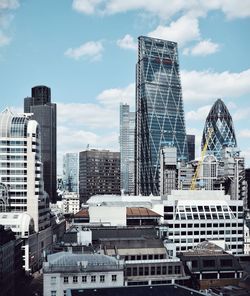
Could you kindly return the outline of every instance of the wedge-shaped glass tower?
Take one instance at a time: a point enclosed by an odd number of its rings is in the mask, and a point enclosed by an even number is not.
[[[212,128],[213,132],[211,137],[208,143],[207,151],[208,151],[217,157],[217,159],[221,159],[222,155],[221,155],[223,147],[237,147],[237,143],[234,129],[233,124],[232,118],[225,104],[221,99],[217,99],[217,100],[212,107],[206,119],[205,126],[203,132],[201,146],[202,149],[205,144],[209,129]]]
[[[148,37],[142,36],[138,38],[139,42],[138,46],[138,60],[136,72],[136,125],[135,148],[135,172],[136,194],[149,195],[159,195],[159,181],[160,151],[161,147],[172,142],[177,149],[177,155],[178,159],[187,159],[187,145],[181,85],[179,73],[179,63],[178,58],[177,43]]]

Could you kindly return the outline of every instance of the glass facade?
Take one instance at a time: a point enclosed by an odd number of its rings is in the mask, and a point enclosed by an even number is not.
[[[166,143],[173,143],[177,150],[177,158],[183,160],[187,160],[188,156],[184,115],[181,85],[179,73],[179,65],[177,47],[177,43],[169,41],[162,40],[141,36],[139,39],[138,59],[136,75],[136,129],[135,155],[136,193],[146,195],[159,195],[159,183],[160,151],[162,146]]]
[[[32,88],[32,97],[28,97],[24,99],[24,113],[33,113],[33,118],[39,123],[41,131],[41,155],[44,168],[43,173],[45,190],[49,195],[51,202],[55,203],[57,199],[57,175],[56,171],[57,159],[57,155],[56,148],[57,150],[56,131],[56,104],[51,103],[51,91],[49,87],[43,86],[37,86]]]
[[[134,194],[134,146],[135,124],[135,113],[130,111],[130,106],[126,104],[120,104],[120,141],[121,163],[121,188],[125,194]]]
[[[74,192],[78,193],[79,191],[79,154],[77,153],[66,153],[63,157],[63,181],[64,189],[69,192]]]
[[[205,125],[202,138],[201,147],[202,149],[205,144],[209,129],[212,128],[213,132],[211,137],[208,143],[207,151],[211,151],[210,152],[217,157],[216,158],[220,160],[222,157],[222,147],[237,147],[237,143],[234,129],[233,124],[232,118],[226,106],[222,100],[218,99],[214,104],[211,109],[206,119]]]

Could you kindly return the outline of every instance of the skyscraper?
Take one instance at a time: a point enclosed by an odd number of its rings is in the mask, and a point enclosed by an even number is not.
[[[112,152],[108,150],[100,150],[92,149],[90,150],[82,151],[79,155],[79,183],[80,203],[84,203],[93,195],[99,194],[100,195],[108,194],[112,195],[113,194],[120,195],[120,152]]]
[[[78,193],[79,191],[79,154],[77,153],[65,153],[63,157],[63,179],[64,189],[69,192],[74,192]]]
[[[195,159],[195,135],[187,135],[187,139],[188,155],[188,161],[191,161]]]
[[[38,124],[35,120],[31,120],[29,115],[15,115],[7,109],[0,114],[0,181],[8,190],[8,194],[5,194],[5,202],[7,206],[1,208],[8,212],[14,212],[18,213],[27,212],[33,218],[35,231],[39,231],[44,229],[50,225],[49,203],[48,194],[44,191],[43,174],[43,165],[41,161],[40,142],[40,129]]]
[[[51,202],[55,203],[57,198],[57,191],[56,193],[57,181],[56,179],[57,175],[56,171],[57,159],[57,155],[56,151],[57,147],[56,134],[56,104],[51,103],[51,91],[49,87],[43,86],[36,86],[32,88],[31,97],[24,98],[24,113],[33,113],[32,119],[33,118],[39,123],[41,131],[41,156],[44,167],[44,184],[45,190],[49,195]]]
[[[237,147],[237,143],[234,129],[233,124],[232,118],[225,104],[221,99],[217,99],[213,105],[206,119],[205,125],[202,138],[201,147],[202,149],[205,144],[209,129],[212,128],[213,132],[211,137],[208,143],[207,151],[211,153],[216,156],[216,158],[220,160],[222,156],[221,153],[223,147],[233,147],[231,148]]]
[[[135,140],[135,168],[136,194],[150,195],[151,193],[155,195],[159,195],[159,182],[160,152],[161,148],[167,143],[172,143],[177,149],[177,155],[178,159],[187,160],[188,156],[184,115],[181,85],[179,73],[179,65],[177,47],[177,43],[148,37],[139,36],[138,60],[136,72],[136,117]]]
[[[121,189],[123,189],[125,194],[134,194],[134,145],[135,123],[135,113],[130,111],[130,106],[126,104],[120,104],[120,142],[121,164]]]

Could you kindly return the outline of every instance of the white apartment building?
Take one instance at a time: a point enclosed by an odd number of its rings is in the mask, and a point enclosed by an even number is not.
[[[34,219],[34,228],[37,232],[46,228],[50,225],[49,214],[49,201],[47,193],[44,191],[43,176],[43,166],[41,161],[41,157],[40,148],[41,150],[39,125],[36,121],[30,119],[30,115],[26,114],[18,115],[13,113],[7,109],[0,114],[0,182],[4,184],[8,190],[5,211],[19,213],[26,212]]]
[[[196,246],[204,240],[224,240],[226,244],[227,250],[234,254],[243,254],[243,245],[244,241],[243,226],[243,200],[230,200],[230,195],[224,195],[224,191],[216,190],[217,191],[201,190],[192,190],[188,191],[174,190],[164,202],[164,223],[167,227],[167,237],[175,243],[177,252],[185,251]]]
[[[43,271],[43,276],[44,296],[61,296],[66,295],[66,289],[73,289],[96,288],[107,287],[118,287],[124,285],[123,265],[123,261],[117,259],[109,256],[98,254],[74,254],[67,252],[60,252],[48,256],[47,262],[44,262]]]
[[[80,204],[79,193],[73,192],[64,192],[62,196],[63,209],[63,213],[66,214],[76,214],[80,209]]]

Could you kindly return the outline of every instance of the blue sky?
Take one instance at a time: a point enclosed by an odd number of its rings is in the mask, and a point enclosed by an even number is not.
[[[8,106],[21,113],[24,97],[29,96],[31,87],[42,84],[52,88],[52,100],[58,104],[58,145],[59,173],[61,169],[61,155],[66,152],[84,150],[86,146],[119,150],[119,105],[121,101],[134,105],[135,66],[137,58],[137,36],[146,35],[178,42],[180,64],[187,132],[196,134],[197,153],[199,153],[201,135],[208,112],[215,100],[220,97],[226,103],[233,118],[239,147],[246,158],[247,165],[250,166],[250,61],[249,57],[250,47],[250,1],[224,0],[203,1],[167,0],[48,0],[0,0],[0,77],[1,81],[0,102],[1,110]]]

